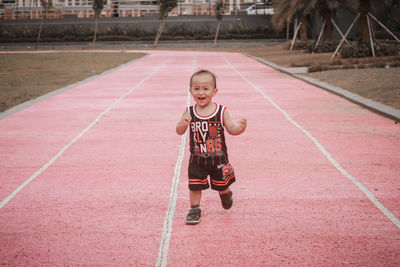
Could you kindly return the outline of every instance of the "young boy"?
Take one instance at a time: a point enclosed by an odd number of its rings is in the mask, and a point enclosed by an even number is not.
[[[232,194],[229,187],[235,180],[234,170],[228,160],[227,148],[225,143],[224,128],[232,135],[239,135],[245,131],[247,123],[247,119],[242,119],[236,122],[232,121],[231,117],[224,106],[215,103],[211,100],[217,93],[216,78],[214,74],[207,70],[199,70],[191,76],[190,83],[190,92],[196,103],[196,105],[189,107],[183,114],[181,119],[176,126],[176,132],[180,135],[184,134],[190,124],[190,156],[188,172],[191,208],[186,219],[186,224],[198,224],[201,218],[200,201],[201,201],[202,191],[210,187],[207,177],[210,176],[211,189],[219,191],[222,206],[226,209],[230,209],[233,203]]]

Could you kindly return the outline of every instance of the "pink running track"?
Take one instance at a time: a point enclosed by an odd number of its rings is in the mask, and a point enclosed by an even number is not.
[[[400,266],[400,127],[394,122],[311,85],[288,76],[243,55],[231,53],[153,51],[146,57],[91,80],[2,119],[0,123],[0,197],[0,264],[7,266],[315,266],[353,265],[358,266]],[[219,92],[214,101],[227,106],[233,118],[247,117],[248,129],[243,135],[227,138],[230,160],[235,169],[237,181],[231,188],[234,193],[234,206],[228,212],[221,207],[217,193],[209,190],[204,192],[202,201],[203,219],[198,226],[184,225],[189,203],[186,177],[188,158],[187,135],[182,138],[175,133],[175,126],[189,100],[188,95],[188,82],[191,72],[206,67],[217,74]]]

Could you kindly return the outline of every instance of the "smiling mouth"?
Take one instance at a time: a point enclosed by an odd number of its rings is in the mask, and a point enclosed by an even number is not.
[[[203,97],[198,97],[199,100],[205,100],[207,98]]]

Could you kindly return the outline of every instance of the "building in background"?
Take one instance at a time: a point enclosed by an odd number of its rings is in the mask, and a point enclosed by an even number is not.
[[[53,6],[47,13],[41,5],[40,0],[0,0],[0,19],[38,19],[43,17],[52,18],[77,17],[78,18],[89,18],[94,17],[94,12],[92,8],[93,0],[52,0]],[[158,13],[157,0],[104,0],[105,4],[101,16],[104,17],[139,17]],[[178,6],[170,14],[171,16],[184,15],[215,15],[214,8],[216,0],[178,0]],[[238,14],[241,10],[241,4],[254,1],[238,0],[225,0],[225,14]],[[260,2],[261,0],[256,1]]]

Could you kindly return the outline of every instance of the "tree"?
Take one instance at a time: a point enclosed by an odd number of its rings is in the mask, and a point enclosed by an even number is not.
[[[370,39],[369,32],[368,19],[368,15],[372,6],[376,6],[381,5],[386,6],[392,4],[392,0],[358,0],[358,13],[360,14],[359,21],[359,37],[360,42],[366,42]]]
[[[307,39],[307,17],[310,13],[310,9],[308,4],[310,0],[275,0],[274,3],[275,8],[275,12],[272,18],[272,22],[275,27],[278,31],[281,31],[286,23],[291,21],[295,19],[300,21],[299,27],[300,35],[301,40],[306,41]]]
[[[93,0],[93,4],[92,7],[95,13],[95,30],[94,34],[93,45],[95,44],[97,35],[98,27],[98,19],[100,16],[101,12],[104,7],[104,0]]]
[[[166,21],[169,12],[176,7],[177,7],[177,0],[158,0],[159,12],[159,17],[161,20],[161,21],[156,37],[154,44],[154,47],[156,47],[158,43],[158,41],[164,28]]]
[[[40,0],[41,5],[44,9],[45,11],[45,15],[47,19],[48,13],[48,12],[53,6],[53,1],[51,0]],[[40,40],[41,32],[43,27],[44,17],[42,13],[42,15],[41,22],[37,39],[36,48],[38,47],[38,44]]]
[[[318,11],[325,25],[325,30],[324,39],[327,43],[333,40],[333,26],[332,19],[336,10],[340,7],[341,1],[337,0],[332,1],[318,0],[311,0],[312,4]]]
[[[342,39],[332,56],[334,58],[343,44],[343,41],[354,25],[359,18],[359,44],[367,43],[369,38],[370,46],[373,57],[375,57],[372,29],[370,22],[370,18],[372,18],[381,26],[388,32],[400,43],[400,40],[385,26],[370,13],[371,6],[377,7],[379,5],[384,6],[388,6],[393,5],[394,0],[357,0],[350,1],[350,4],[354,5],[356,1],[358,2],[358,13],[356,17],[353,22],[348,29],[345,35]],[[353,9],[357,10],[356,8]]]
[[[224,4],[223,0],[217,0],[215,7],[215,11],[217,20],[218,21],[215,38],[214,41],[214,45],[213,45],[215,48],[217,40],[219,31],[220,30],[220,26],[222,21],[222,15],[224,12]]]
[[[47,19],[48,13],[48,12],[53,6],[53,1],[51,0],[40,0],[40,2],[45,11],[45,15]],[[43,19],[43,16],[42,17]]]
[[[332,41],[333,37],[332,35],[333,31],[332,17],[343,1],[344,0],[280,0],[273,3],[276,5],[276,11],[273,17],[272,21],[274,25],[279,31],[282,30],[284,25],[289,22],[293,19],[299,19],[301,24],[300,29],[300,36],[303,41],[307,40],[307,16],[311,14],[316,11],[318,11],[324,23],[325,27],[324,41]]]
[[[369,37],[369,29],[367,19],[368,13],[370,9],[370,0],[359,0],[359,11],[360,15],[359,22],[360,27],[359,25],[360,42],[364,42],[368,41]]]

